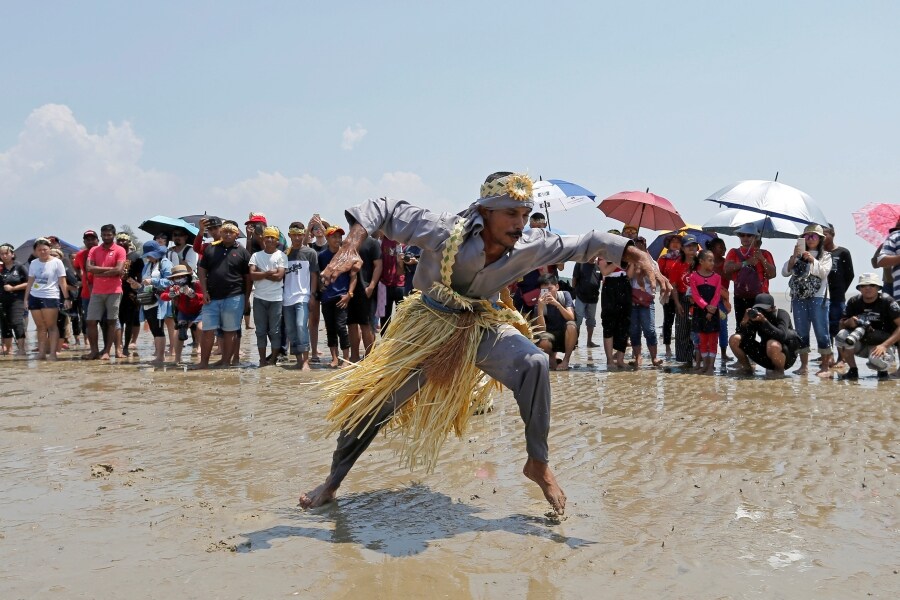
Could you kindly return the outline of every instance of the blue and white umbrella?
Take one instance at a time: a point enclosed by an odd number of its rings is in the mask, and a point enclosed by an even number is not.
[[[596,197],[594,193],[578,185],[567,181],[556,179],[545,180],[541,179],[533,184],[533,195],[536,211],[543,211],[546,215],[550,225],[550,212],[562,210],[567,211],[572,208],[587,204],[593,204]]]

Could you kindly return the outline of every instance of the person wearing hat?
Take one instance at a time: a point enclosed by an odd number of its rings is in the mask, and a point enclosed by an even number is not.
[[[244,305],[249,302],[251,287],[249,265],[251,256],[247,249],[237,243],[239,229],[234,223],[226,222],[220,228],[220,243],[208,245],[198,263],[198,278],[203,295],[201,355],[197,369],[209,368],[209,361],[217,329],[223,330],[220,342],[222,357],[219,366],[230,366],[238,361],[238,334],[244,314]]]
[[[349,302],[357,291],[358,273],[363,261],[357,255],[352,268],[326,284],[321,292],[320,303],[326,329],[327,343],[331,356],[330,367],[337,368],[348,366],[350,359],[350,348],[349,331],[347,322]],[[320,272],[328,266],[340,249],[344,230],[336,225],[326,229],[325,236],[329,245],[318,254],[318,264]]]
[[[638,226],[630,224],[624,224],[621,235],[629,239],[636,240],[639,230]]]
[[[256,333],[260,367],[276,364],[282,348],[282,332],[283,282],[288,257],[277,248],[280,232],[277,227],[267,226],[262,233],[263,249],[252,254],[249,265],[250,278],[253,283],[253,314]],[[273,351],[267,359],[267,340],[271,345]]]
[[[657,261],[661,273],[667,277],[673,287],[677,289],[678,283],[684,275],[683,261],[681,257],[682,236],[677,233],[673,233],[664,238],[664,252]],[[662,333],[666,359],[672,359],[672,333],[677,313],[676,305],[678,301],[677,294],[672,294],[668,300],[662,304],[663,308],[663,318]]]
[[[737,372],[751,376],[754,371],[751,361],[778,375],[783,375],[785,370],[791,367],[796,360],[801,341],[799,336],[793,328],[789,314],[785,310],[776,308],[774,299],[768,292],[756,295],[753,306],[748,307],[737,327],[736,333],[730,337],[729,344],[738,362]]]
[[[798,240],[793,253],[783,267],[782,276],[790,277],[789,286],[791,293],[791,308],[795,321],[795,328],[803,342],[799,352],[801,365],[796,373],[802,375],[807,374],[810,349],[810,326],[814,330],[821,361],[817,375],[823,377],[829,376],[829,370],[833,363],[831,341],[828,323],[828,309],[826,297],[828,290],[827,279],[832,267],[832,255],[824,249],[824,230],[819,224],[809,224],[804,230],[803,234]]]
[[[694,365],[696,347],[692,335],[691,303],[689,293],[689,280],[695,259],[700,250],[699,240],[693,234],[688,234],[682,237],[682,249],[677,260],[669,266],[665,274],[670,278],[674,278],[673,284],[676,293],[673,294],[676,311],[674,326],[674,359],[684,367],[699,366],[701,364]]]
[[[890,229],[890,233],[878,252],[875,266],[880,267],[890,272],[892,285],[889,291],[894,299],[900,302],[900,218],[899,216],[894,227]]]
[[[187,339],[187,330],[195,330],[200,321],[200,317],[203,306],[203,294],[198,281],[194,280],[192,272],[187,265],[175,265],[172,269],[169,277],[171,284],[160,296],[161,300],[172,303],[172,311],[175,315],[178,334],[175,345],[175,364],[181,363],[184,344]]]
[[[735,283],[733,293],[736,322],[740,322],[746,309],[752,305],[757,294],[769,292],[769,280],[774,278],[777,274],[774,258],[769,251],[761,249],[761,234],[755,224],[748,223],[738,228],[735,233],[740,238],[740,247],[729,250],[725,257],[725,263],[723,269],[726,278],[730,278]]]
[[[287,254],[287,265],[285,271],[283,293],[283,312],[286,338],[289,343],[289,350],[296,358],[296,369],[309,370],[310,332],[309,328],[310,302],[318,290],[318,253],[305,244],[306,230],[302,222],[296,221],[291,223],[288,230],[291,246]]]
[[[140,289],[146,293],[152,291],[156,297],[142,302],[143,313],[154,340],[154,358],[152,363],[157,366],[163,365],[165,359],[166,341],[164,322],[170,305],[169,301],[160,299],[159,295],[171,285],[170,279],[173,267],[172,263],[167,257],[167,249],[153,239],[143,243],[142,252],[143,267],[140,281],[130,280],[129,284],[135,289]]]
[[[206,247],[211,243],[217,243],[220,239],[219,231],[224,222],[219,217],[211,216],[200,218],[198,228],[198,233],[193,240],[192,247],[198,258],[202,255]],[[204,242],[204,236],[208,233],[213,242]]]
[[[841,329],[836,338],[841,358],[850,368],[840,378],[852,380],[859,377],[855,356],[868,357],[868,366],[877,371],[879,378],[886,378],[891,364],[896,362],[896,345],[900,340],[900,304],[888,294],[883,293],[882,279],[875,273],[864,273],[859,276],[859,281],[856,287],[859,293],[848,300],[840,324]]]
[[[515,309],[505,288],[536,266],[568,261],[585,262],[597,256],[624,266],[630,262],[638,263],[664,291],[671,288],[648,255],[634,248],[630,240],[596,231],[579,236],[557,236],[524,229],[533,206],[532,181],[525,175],[501,172],[490,175],[481,186],[480,197],[463,212],[437,214],[401,201],[384,198],[371,200],[346,211],[351,230],[323,274],[323,282],[329,284],[358,263],[357,249],[363,239],[381,229],[391,239],[423,248],[414,284],[417,292],[400,304],[383,339],[366,359],[342,375],[329,390],[333,403],[329,416],[332,431],[340,431],[331,470],[324,483],[300,497],[301,507],[310,508],[332,500],[345,477],[385,424],[404,440],[401,452],[403,464],[433,470],[443,441],[451,431],[464,436],[470,414],[490,402],[494,381],[511,389],[523,418],[528,458],[522,473],[538,485],[555,511],[563,514],[567,500],[549,465],[550,376],[548,356],[534,345],[529,325]]]
[[[88,360],[105,359],[110,358],[110,349],[115,347],[118,342],[116,331],[122,294],[122,278],[125,273],[124,267],[127,256],[125,249],[115,243],[116,230],[114,225],[106,224],[101,227],[100,231],[102,243],[91,248],[87,256],[86,269],[93,277],[91,287],[91,294],[86,316],[85,329],[90,348],[90,352],[81,358]],[[107,322],[104,349],[99,350],[98,323],[104,318]]]

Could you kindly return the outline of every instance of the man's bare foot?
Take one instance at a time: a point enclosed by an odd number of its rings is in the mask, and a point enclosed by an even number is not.
[[[100,360],[109,360],[110,358],[110,356],[108,352],[103,352],[99,357]]]
[[[334,500],[337,489],[324,483],[309,492],[300,496],[299,500],[299,504],[303,509],[315,508],[321,506]]]
[[[92,352],[87,354],[86,354],[81,357],[82,360],[95,360],[99,359],[100,355],[101,354]]]
[[[334,358],[329,364],[330,367],[333,368],[338,368],[340,363],[338,359],[336,358]]]
[[[800,367],[794,371],[795,374],[800,375],[805,375],[808,373],[808,369],[805,367]]]
[[[565,510],[566,496],[558,484],[555,477],[548,464],[529,458],[526,462],[522,473],[529,479],[538,484],[547,500],[558,515],[563,515]]]
[[[556,366],[556,370],[559,371],[565,371],[569,370],[569,366],[568,361],[564,360],[563,361],[558,363]]]

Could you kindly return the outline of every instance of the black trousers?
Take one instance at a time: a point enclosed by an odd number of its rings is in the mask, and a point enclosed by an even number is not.
[[[629,278],[624,276],[603,278],[600,301],[601,305],[601,322],[604,339],[612,338],[614,351],[626,352],[629,333],[632,308],[631,295],[631,284]]]
[[[350,345],[347,322],[348,318],[347,308],[337,308],[339,297],[325,302],[321,303],[323,317],[325,322],[327,338],[327,344],[329,348],[334,348],[339,346],[342,349],[349,349]]]

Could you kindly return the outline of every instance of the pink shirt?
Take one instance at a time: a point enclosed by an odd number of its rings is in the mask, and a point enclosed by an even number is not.
[[[91,248],[87,259],[94,265],[98,267],[115,267],[118,263],[126,261],[126,253],[125,249],[117,244],[113,244],[110,248],[105,248],[102,244]],[[91,294],[122,294],[122,281],[121,274],[113,277],[99,276],[94,273]]]

